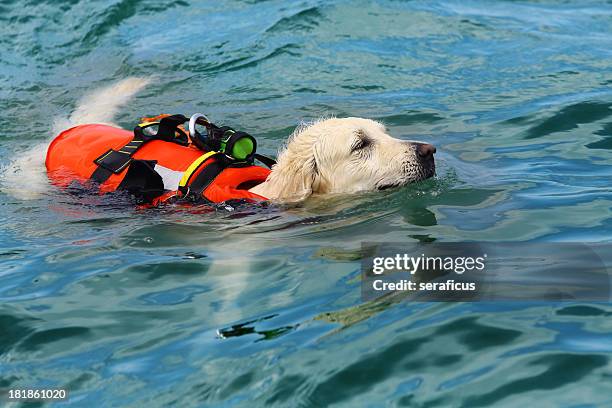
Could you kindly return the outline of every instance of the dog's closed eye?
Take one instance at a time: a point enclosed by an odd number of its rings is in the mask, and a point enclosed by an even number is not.
[[[363,150],[371,146],[373,143],[372,139],[367,136],[363,131],[357,131],[356,134],[357,136],[355,140],[351,146],[351,153],[357,152],[358,151]]]

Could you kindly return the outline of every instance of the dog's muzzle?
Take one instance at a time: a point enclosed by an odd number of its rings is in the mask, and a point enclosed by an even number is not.
[[[407,177],[403,180],[391,183],[385,183],[381,184],[376,187],[379,190],[386,190],[392,188],[399,187],[410,183],[427,179],[433,177],[435,174],[435,162],[434,155],[436,152],[436,147],[430,144],[417,142],[410,142],[410,148],[414,149],[414,155],[411,161],[406,163],[404,169],[406,176]]]
[[[415,147],[416,154],[420,163],[423,168],[425,177],[423,178],[429,178],[435,176],[435,162],[434,155],[437,150],[435,146],[430,144],[424,143],[414,143]]]

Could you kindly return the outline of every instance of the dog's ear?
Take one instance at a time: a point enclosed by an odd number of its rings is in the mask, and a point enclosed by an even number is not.
[[[313,186],[317,178],[318,172],[318,168],[314,156],[307,158],[295,157],[286,157],[275,165],[266,183],[272,190],[272,195],[279,199],[286,201],[298,201],[308,197],[313,193]]]
[[[312,125],[305,125],[297,128],[283,149],[279,153],[277,163],[266,181],[259,189],[263,196],[284,201],[299,201],[306,198],[314,193],[318,193],[328,187],[328,183],[324,183],[321,163],[324,163],[323,151],[319,142],[321,137],[321,133],[313,130]]]

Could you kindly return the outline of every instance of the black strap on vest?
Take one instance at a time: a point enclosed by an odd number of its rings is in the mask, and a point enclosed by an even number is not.
[[[255,153],[253,157],[258,160],[266,166],[271,169],[273,165],[277,164],[275,163],[277,162],[273,159],[269,157],[256,153]]]
[[[139,125],[134,128],[134,138],[128,143],[118,150],[110,149],[93,161],[98,166],[91,176],[91,179],[101,184],[105,182],[113,174],[118,174],[131,164],[133,156],[143,145],[152,140],[161,140],[175,143],[186,146],[189,142],[188,137],[178,126],[188,120],[184,115],[172,115],[161,119],[158,124],[158,130],[156,134],[151,135],[144,132],[144,128],[158,123],[144,124]],[[176,137],[177,130],[181,136]]]
[[[207,199],[202,194],[227,167],[240,167],[253,165],[248,162],[235,162],[222,153],[217,153],[212,156],[200,164],[198,167],[207,166],[192,180],[187,180],[187,186],[179,188],[183,195],[182,199],[193,202],[202,201]],[[255,154],[254,157],[269,167],[277,163],[276,161],[263,155]],[[209,164],[207,164],[213,157],[215,160]]]
[[[177,143],[186,147],[189,143],[189,139],[187,134],[180,128],[178,126],[190,120],[181,114],[177,114],[169,116],[160,119],[157,133],[149,140],[160,140]],[[135,134],[138,132],[144,134],[143,129],[140,125],[135,128]],[[179,137],[175,136],[177,131],[180,135]],[[146,122],[144,127],[148,127]]]
[[[223,170],[231,164],[223,153],[217,153],[201,163],[199,167],[205,166],[195,178],[184,187],[180,187],[179,189],[183,194],[183,199],[185,200],[194,202],[204,200],[203,193]],[[214,158],[213,162],[209,161]]]
[[[138,203],[147,203],[164,193],[164,185],[162,177],[154,170],[156,161],[142,160],[135,159],[131,161],[126,175],[118,187],[119,190],[126,190],[135,197]]]

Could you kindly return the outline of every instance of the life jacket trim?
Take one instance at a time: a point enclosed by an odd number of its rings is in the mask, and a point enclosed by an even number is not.
[[[212,151],[204,154],[192,162],[184,173],[179,183],[179,187],[185,187],[187,184],[190,178],[198,169],[202,165],[210,158],[220,153]]]
[[[199,201],[203,199],[209,201],[205,194],[204,194],[206,190],[215,180],[228,166],[227,162],[223,158],[223,154],[217,152],[217,159],[212,161],[208,165],[203,166],[202,170],[197,173],[192,181],[187,186],[179,187],[179,189],[183,192],[185,199],[192,201]],[[201,164],[198,168],[202,168]],[[210,157],[216,157],[214,155]],[[208,161],[207,159],[204,163]]]
[[[177,171],[167,167],[160,165],[158,162],[154,167],[154,169],[162,178],[165,190],[174,191],[179,190],[179,183],[182,177],[183,177],[184,171]]]

